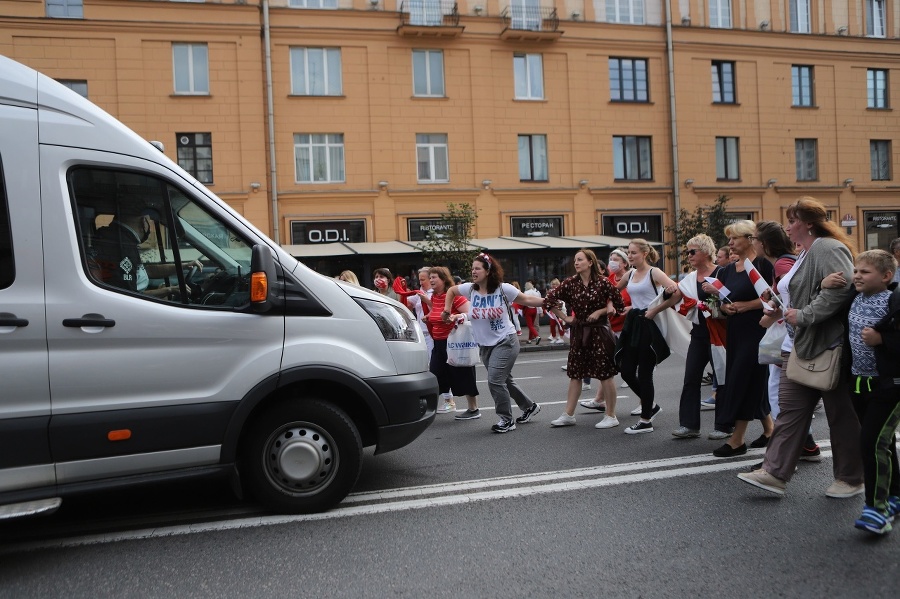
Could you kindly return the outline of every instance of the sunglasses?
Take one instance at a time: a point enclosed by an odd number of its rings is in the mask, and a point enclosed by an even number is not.
[[[684,254],[688,256],[694,256],[697,252],[699,250],[695,249],[684,250]]]

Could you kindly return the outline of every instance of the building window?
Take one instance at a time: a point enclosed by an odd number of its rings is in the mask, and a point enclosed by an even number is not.
[[[176,94],[209,95],[209,77],[208,48],[206,44],[196,44],[174,43],[173,48],[174,80],[174,90]]]
[[[885,22],[885,0],[866,0],[866,32],[868,36],[881,38],[886,37]]]
[[[510,0],[510,13],[511,19],[510,24],[512,29],[521,30],[541,31],[542,19],[539,0]]]
[[[211,133],[176,133],[177,145],[177,157],[179,165],[199,181],[205,184],[213,184],[212,151]]]
[[[293,8],[318,9],[337,9],[337,0],[290,0],[289,6]]]
[[[888,181],[892,179],[891,174],[891,141],[887,140],[872,140],[870,144],[871,168],[871,179],[874,181]]]
[[[643,0],[606,0],[606,13],[607,21],[613,23],[644,24],[644,4]]]
[[[613,136],[614,179],[618,180],[652,180],[652,173],[651,138],[634,136]]]
[[[739,138],[735,137],[716,137],[716,175],[718,180],[740,180],[739,155]]]
[[[46,11],[47,17],[54,18],[83,18],[83,0],[46,0]]]
[[[792,68],[792,106],[810,107],[814,105],[814,72],[812,66],[806,66],[794,65]]]
[[[413,66],[413,83],[415,96],[430,97],[441,97],[445,96],[444,81],[443,52],[436,50],[412,50]]]
[[[514,54],[515,99],[536,100],[540,100],[544,98],[542,67],[542,56],[539,54]]]
[[[817,160],[817,139],[795,139],[795,146],[796,176],[798,181],[814,181],[818,180]]]
[[[342,96],[342,81],[341,50],[337,48],[306,48],[292,47],[290,51],[291,73],[291,91],[292,95],[313,96]]]
[[[643,59],[615,58],[609,58],[609,65],[610,91],[612,101],[648,102],[648,75],[647,60]]]
[[[732,24],[730,0],[709,0],[709,24],[711,28],[731,28]]]
[[[344,134],[294,134],[296,183],[325,183],[344,182],[345,178],[344,153]]]
[[[520,181],[535,181],[544,182],[548,181],[548,164],[546,135],[518,135],[519,174]]]
[[[867,106],[870,108],[889,108],[888,85],[888,71],[884,69],[867,69]]]
[[[810,33],[810,7],[809,0],[789,0],[790,16],[790,31],[797,33]]]
[[[88,86],[87,81],[83,80],[56,80],[60,83],[85,98],[88,98]]]
[[[422,183],[444,183],[449,181],[448,134],[416,134],[417,165],[418,181]]]
[[[713,103],[727,103],[732,104],[736,102],[735,97],[735,82],[734,75],[735,63],[727,61],[712,61],[711,65],[712,81]]]

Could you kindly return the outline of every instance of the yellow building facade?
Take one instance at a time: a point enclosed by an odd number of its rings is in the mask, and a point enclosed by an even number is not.
[[[477,208],[476,242],[512,261],[516,277],[541,278],[565,274],[565,259],[578,245],[608,246],[618,238],[641,236],[661,243],[677,209],[710,204],[722,193],[729,197],[728,211],[754,219],[784,220],[783,208],[802,194],[816,197],[849,229],[860,248],[884,247],[899,234],[900,205],[893,145],[900,131],[892,103],[900,101],[900,0],[542,0],[303,0],[200,2],[125,0],[0,0],[0,52],[74,87],[144,137],[164,142],[166,153],[297,256],[329,275],[350,264],[362,269],[388,264],[407,274],[418,260],[414,244],[437,227],[448,203],[467,203]]]

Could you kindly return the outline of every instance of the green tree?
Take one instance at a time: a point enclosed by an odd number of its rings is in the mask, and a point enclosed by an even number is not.
[[[675,261],[681,266],[686,266],[688,263],[682,252],[691,238],[701,233],[709,234],[718,249],[728,242],[723,229],[735,219],[727,214],[727,204],[730,198],[724,195],[719,195],[712,206],[706,205],[698,206],[692,213],[682,208],[676,215],[674,225],[665,226],[665,230],[674,241],[667,242],[666,256]]]
[[[422,250],[425,263],[432,266],[447,266],[453,274],[468,273],[473,259],[480,252],[469,245],[477,214],[477,210],[468,203],[448,203],[446,212],[441,215],[441,222],[449,226],[440,227],[440,231],[430,231],[424,242],[419,246]]]

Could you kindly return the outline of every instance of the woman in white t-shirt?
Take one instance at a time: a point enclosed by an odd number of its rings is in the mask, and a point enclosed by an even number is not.
[[[513,302],[526,306],[537,307],[543,303],[543,298],[527,296],[511,285],[503,283],[503,269],[494,258],[482,252],[472,261],[471,282],[451,287],[447,292],[446,305],[452,305],[453,296],[460,295],[469,299],[468,317],[472,325],[475,339],[480,347],[480,357],[487,370],[489,388],[500,420],[490,429],[497,434],[515,430],[517,424],[526,423],[541,410],[540,405],[530,399],[513,379],[511,372],[520,349],[515,327],[511,319],[511,306]],[[511,398],[522,410],[522,415],[514,420],[511,409]],[[450,312],[441,313],[442,319],[448,323],[451,319]]]

